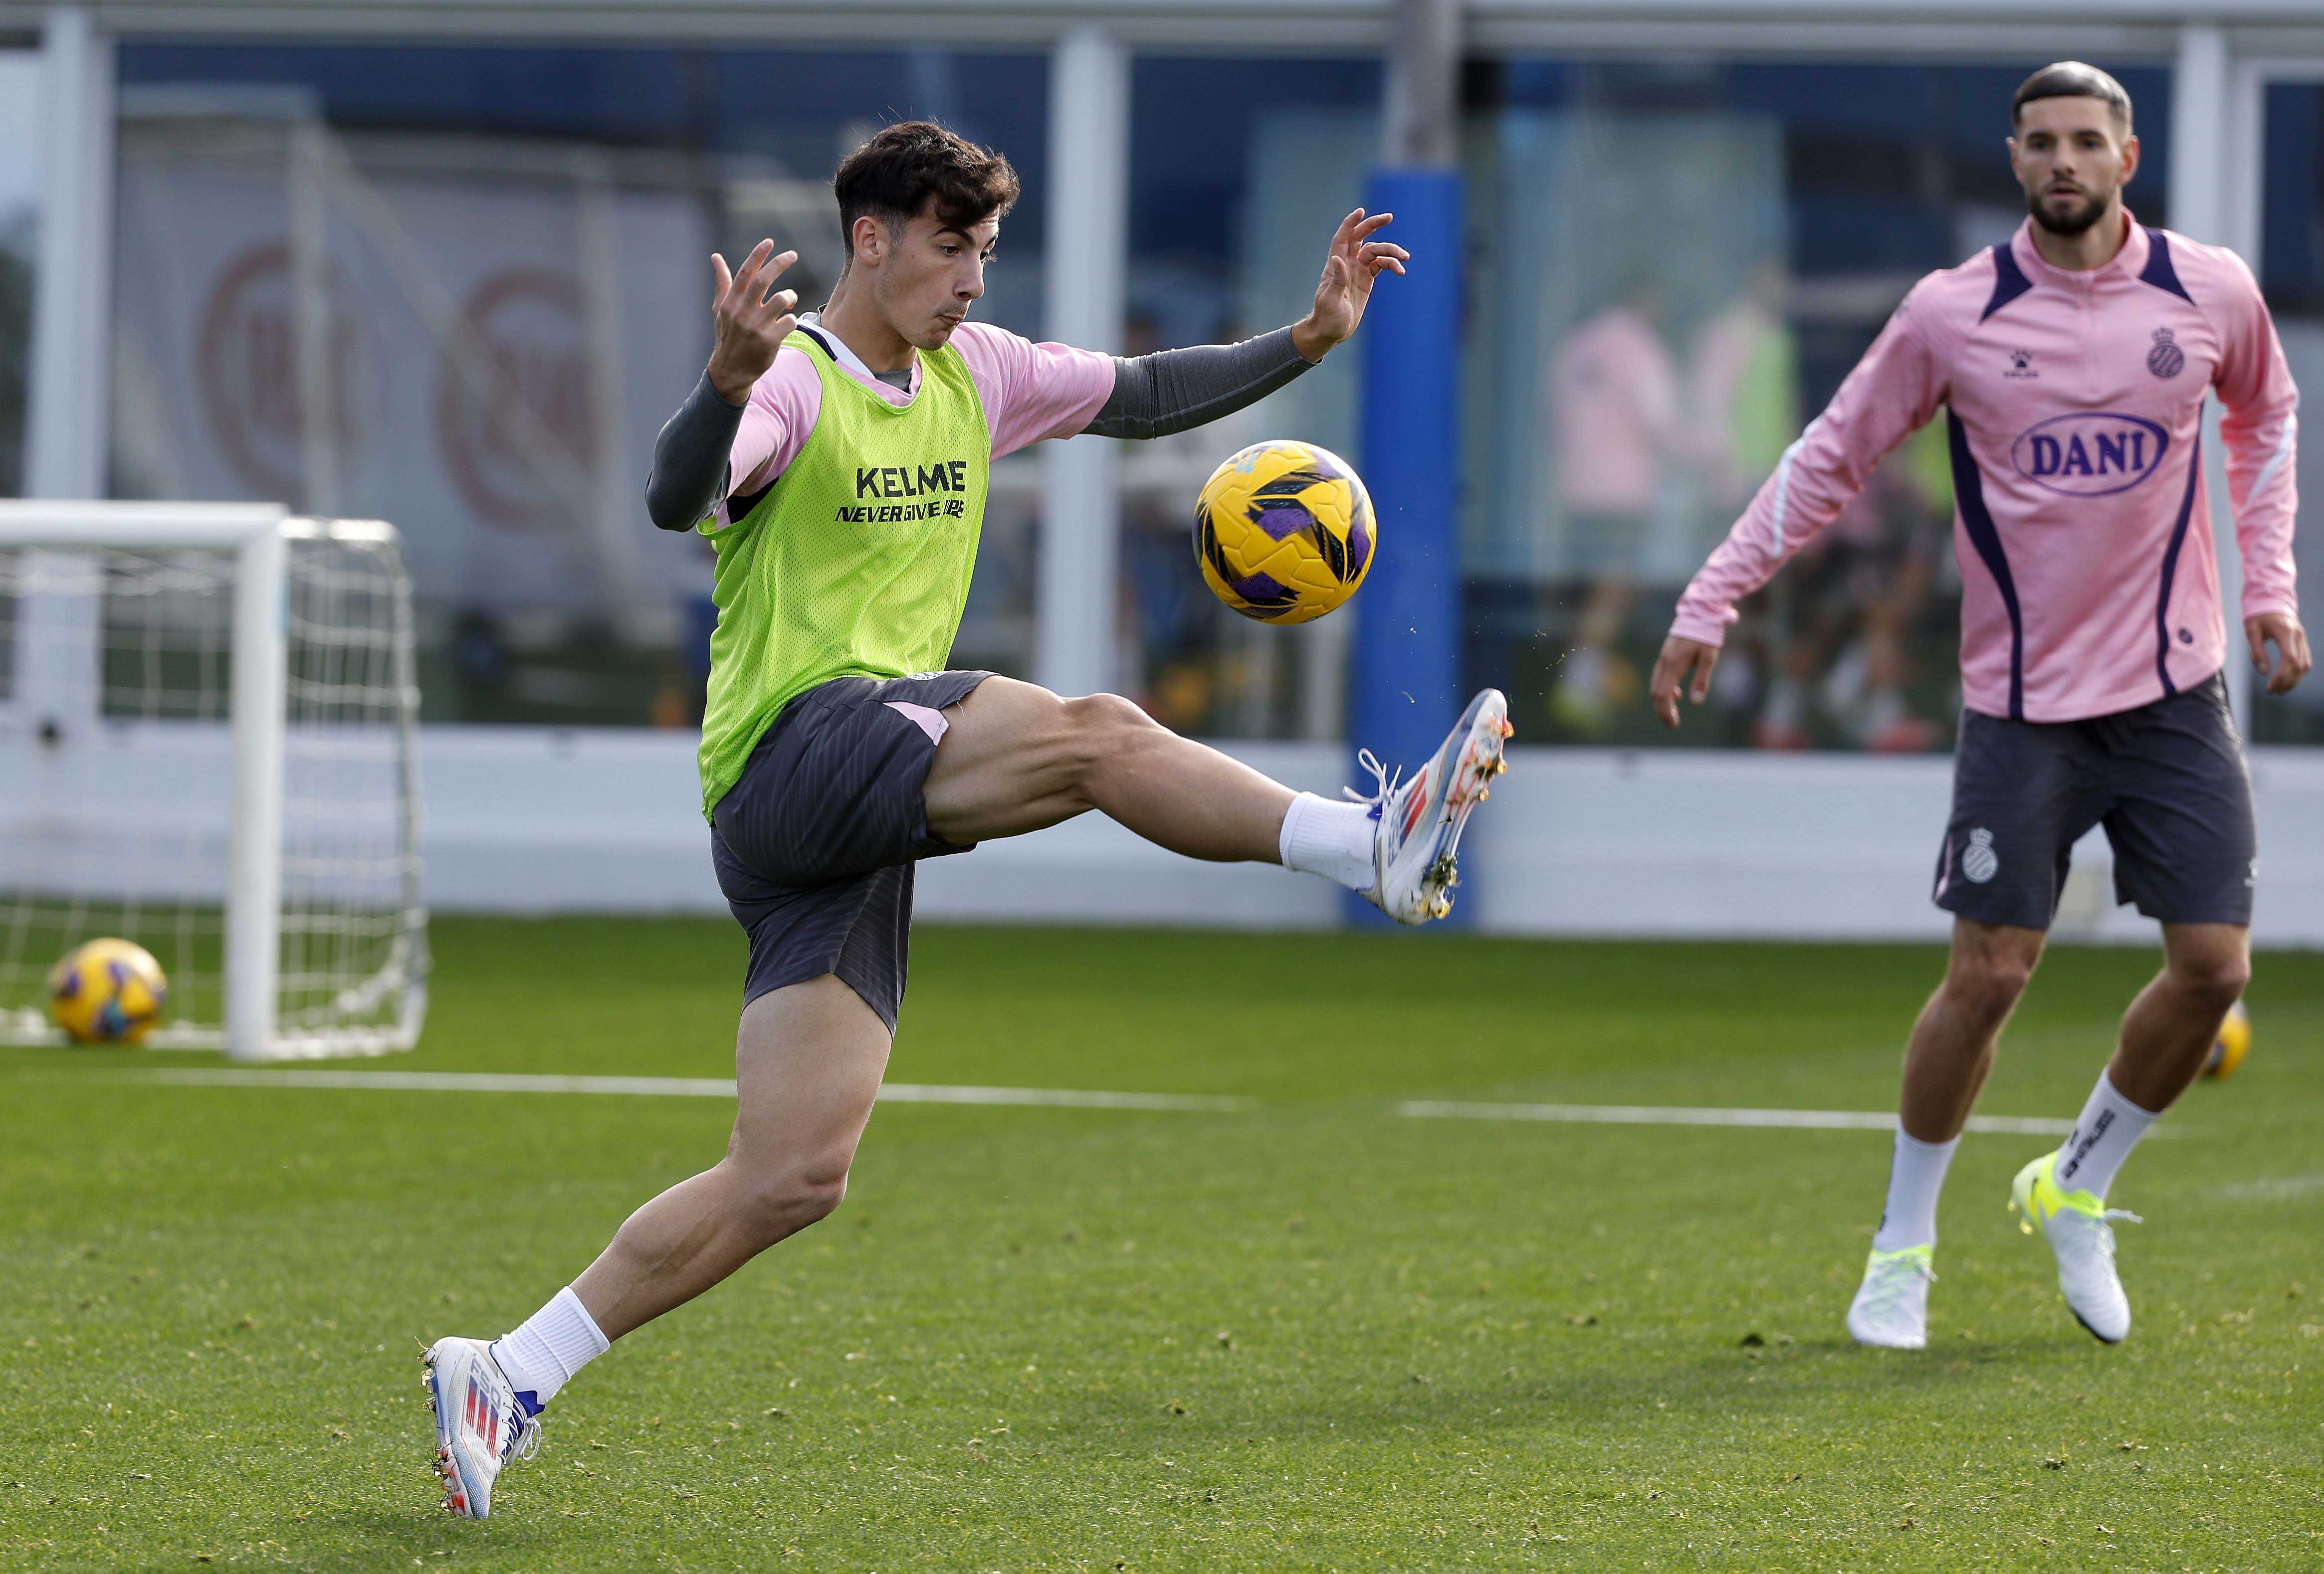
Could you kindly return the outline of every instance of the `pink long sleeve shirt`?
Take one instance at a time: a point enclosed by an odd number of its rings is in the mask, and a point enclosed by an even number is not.
[[[2024,226],[2010,242],[1920,281],[1823,411],[1803,432],[1680,599],[1673,633],[1717,645],[1741,600],[1838,517],[1882,457],[1946,406],[1956,498],[1955,538],[1963,586],[1960,656],[1965,705],[1984,714],[2037,722],[2070,721],[2135,708],[2206,680],[2225,664],[2226,631],[2200,453],[2203,401],[2216,389],[2244,579],[2242,615],[2296,611],[2293,548],[2297,393],[2256,281],[2235,253],[2128,221],[2126,243],[2107,265],[2080,273],[2043,262]]]
[[[955,328],[949,342],[965,362],[983,407],[996,459],[1049,437],[1077,435],[1094,419],[1114,390],[1115,365],[1111,355],[1053,343],[1035,343],[992,325],[971,322]],[[715,511],[719,526],[729,524],[737,502],[754,498],[788,467],[812,433],[820,413],[823,384],[805,353],[786,347],[752,388],[730,451],[727,493]],[[850,351],[838,358],[841,371],[890,404],[905,405],[918,392],[922,370],[916,357],[906,391],[881,382]],[[819,326],[812,313],[804,323]]]

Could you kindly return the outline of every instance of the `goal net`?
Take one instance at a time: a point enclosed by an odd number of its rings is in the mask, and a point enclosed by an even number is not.
[[[223,1048],[245,1060],[372,1053],[410,1047],[424,1017],[428,951],[419,866],[414,655],[410,590],[394,529],[380,522],[286,518],[280,508],[240,505],[0,502],[0,1043],[60,1043],[47,1013],[47,975],[57,960],[85,939],[118,935],[151,950],[170,978],[169,1009],[146,1043],[152,1047]]]

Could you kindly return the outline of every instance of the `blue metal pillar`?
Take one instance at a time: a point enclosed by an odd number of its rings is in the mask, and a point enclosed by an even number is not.
[[[1381,169],[1371,177],[1366,207],[1395,216],[1382,234],[1411,253],[1408,274],[1379,279],[1358,336],[1361,354],[1360,467],[1379,520],[1378,557],[1354,604],[1357,621],[1350,662],[1350,750],[1366,747],[1409,777],[1439,744],[1460,710],[1459,420],[1459,315],[1464,253],[1462,176],[1454,168]],[[1351,910],[1360,919],[1386,923],[1369,905],[1354,897]]]

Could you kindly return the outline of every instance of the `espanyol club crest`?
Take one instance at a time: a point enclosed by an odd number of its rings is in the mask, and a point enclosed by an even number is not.
[[[1962,875],[1973,883],[1984,884],[1992,881],[1998,870],[1998,857],[1992,846],[1992,833],[1984,827],[1970,831],[1968,845],[1960,858]]]
[[[2153,342],[2146,359],[2147,369],[2158,379],[2170,379],[2179,374],[2184,368],[2186,357],[2183,350],[2176,345],[2172,329],[2166,326],[2156,329],[2153,336]]]

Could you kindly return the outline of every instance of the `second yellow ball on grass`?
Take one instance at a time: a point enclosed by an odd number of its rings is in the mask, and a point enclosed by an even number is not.
[[[2234,1075],[2248,1055],[2252,1038],[2251,1022],[2246,1006],[2240,1000],[2233,1006],[2219,1030],[2217,1040],[2207,1056],[2202,1075],[2216,1080],[2224,1080]]]
[[[52,968],[48,980],[51,1017],[76,1044],[141,1044],[161,1017],[168,999],[168,981],[157,960],[143,947],[128,940],[110,937],[88,941],[72,950]]]

